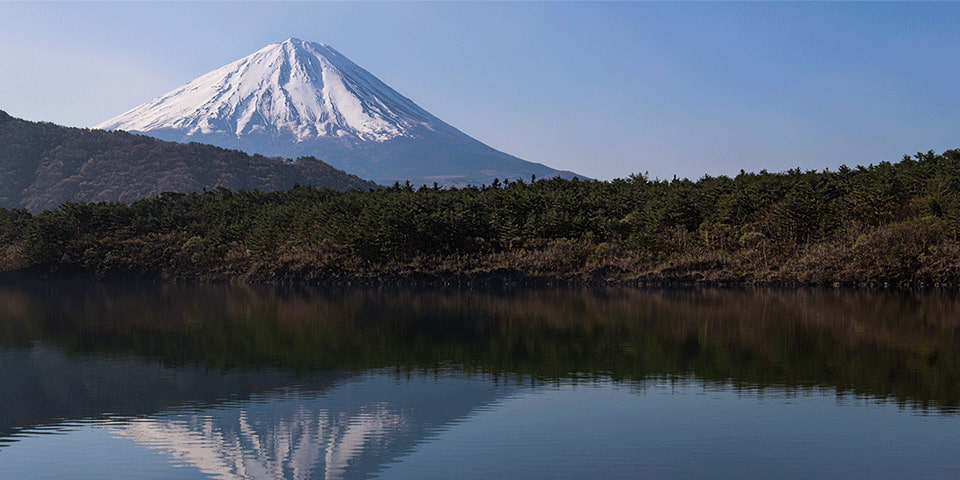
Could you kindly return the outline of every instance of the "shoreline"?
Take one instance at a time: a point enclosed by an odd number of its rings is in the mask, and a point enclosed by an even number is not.
[[[62,272],[30,270],[0,272],[0,282],[33,281],[88,281],[109,283],[122,282],[157,284],[211,284],[340,287],[451,288],[483,289],[524,288],[609,288],[676,289],[707,288],[730,289],[757,288],[788,289],[820,288],[856,290],[933,290],[960,291],[960,278],[892,278],[793,280],[781,279],[757,280],[729,277],[709,278],[703,274],[707,272],[678,275],[643,274],[631,277],[616,277],[602,276],[602,271],[584,275],[539,275],[503,268],[487,271],[461,272],[424,272],[420,271],[365,273],[353,273],[326,271],[315,271],[305,275],[276,275],[270,278],[247,278],[240,276],[200,274],[170,276],[130,274],[95,275],[85,271]]]

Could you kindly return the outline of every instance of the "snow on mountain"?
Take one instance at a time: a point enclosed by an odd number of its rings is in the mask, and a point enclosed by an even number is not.
[[[329,46],[292,38],[274,44],[204,75],[166,94],[96,126],[101,129],[130,131],[181,142],[197,141],[272,156],[296,157],[308,155],[323,159],[334,166],[382,183],[409,180],[416,184],[437,182],[447,185],[491,183],[492,179],[542,177],[555,175],[572,176],[569,172],[558,172],[543,165],[524,161],[493,149],[466,135],[432,115]]]
[[[438,120],[327,45],[290,38],[282,43],[271,44],[257,52],[204,75],[158,98],[96,126],[100,129],[138,131],[178,129],[190,134],[231,133],[237,136],[258,132],[289,132],[298,140],[322,136],[351,136],[368,141],[383,141],[405,134],[414,126],[425,125]]]

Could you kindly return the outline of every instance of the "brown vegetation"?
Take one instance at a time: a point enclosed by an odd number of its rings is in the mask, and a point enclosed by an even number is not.
[[[302,158],[295,162],[193,143],[180,144],[127,133],[63,127],[48,123],[38,123],[15,119],[0,110],[0,207],[23,208],[35,212],[55,208],[65,201],[84,202],[116,201],[129,202],[158,195],[163,192],[198,192],[219,186],[232,189],[258,189],[267,191],[287,189],[299,184],[343,190],[353,188],[364,189],[377,188],[376,184],[338,170],[315,158]]]
[[[939,154],[927,153],[900,162],[829,172],[744,173],[735,177],[706,177],[696,182],[685,180],[661,181],[638,176],[612,182],[553,180],[447,190],[406,185],[366,192],[342,192],[304,187],[274,192],[216,190],[189,194],[168,193],[129,204],[72,202],[34,216],[23,210],[0,210],[0,266],[4,270],[54,275],[204,281],[360,283],[414,282],[451,283],[517,282],[526,283],[610,283],[660,285],[695,284],[799,284],[959,286],[960,274],[960,149]]]

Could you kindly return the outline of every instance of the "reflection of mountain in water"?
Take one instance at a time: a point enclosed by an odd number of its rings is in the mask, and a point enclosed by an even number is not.
[[[85,419],[106,422],[119,435],[170,455],[175,463],[192,466],[212,477],[226,480],[249,479],[368,478],[392,460],[412,450],[417,443],[454,422],[507,396],[517,388],[492,381],[443,376],[342,373],[295,374],[276,370],[233,370],[225,372],[198,366],[164,366],[159,362],[127,356],[69,356],[49,346],[35,345],[28,348],[0,348],[0,446],[33,429]]]
[[[246,401],[227,404],[197,411],[171,412],[117,427],[116,431],[141,443],[169,454],[182,464],[194,466],[204,473],[223,480],[254,479],[309,479],[368,478],[392,459],[410,450],[432,432],[507,393],[488,382],[448,378],[440,382],[420,377],[401,381],[383,375],[374,375],[341,384],[322,394],[311,392],[280,392]]]
[[[173,367],[127,355],[105,356],[88,355],[70,356],[52,347],[39,344],[23,348],[0,348],[0,440],[17,431],[56,424],[65,420],[95,419],[109,417],[132,417],[152,414],[184,403],[205,404],[248,398],[254,394],[300,383],[316,390],[328,389],[338,379],[346,376],[341,373],[326,372],[303,376],[272,370],[252,370],[223,372],[202,366],[185,366]]]
[[[122,435],[130,436],[140,443],[165,451],[179,461],[196,467],[204,473],[224,480],[253,478],[276,479],[341,478],[352,460],[370,443],[377,443],[402,426],[402,416],[383,407],[375,411],[365,412],[354,418],[341,415],[331,417],[327,411],[293,410],[293,418],[283,418],[271,425],[265,425],[261,418],[251,422],[250,411],[242,408],[236,411],[224,412],[215,411],[216,416],[156,419],[135,422],[121,430]],[[265,428],[266,432],[258,431],[257,427]]]
[[[415,371],[449,367],[474,372],[527,376],[548,381],[576,376],[596,376],[622,381],[641,381],[652,376],[693,375],[701,379],[759,388],[819,386],[931,408],[955,408],[960,402],[960,297],[944,292],[855,292],[824,290],[706,290],[676,291],[607,289],[600,291],[551,290],[547,289],[498,292],[397,289],[325,289],[202,285],[118,285],[63,282],[0,283],[0,346],[23,348],[38,344],[54,346],[73,357],[32,346],[36,362],[74,363],[39,386],[23,381],[38,367],[6,368],[6,374],[39,393],[18,396],[4,387],[0,401],[14,412],[0,411],[0,434],[59,418],[83,418],[124,411],[110,399],[116,390],[132,387],[125,395],[138,398],[136,412],[155,413],[185,401],[209,402],[232,395],[241,398],[297,382],[321,392],[353,372],[392,368]],[[112,365],[102,362],[94,370],[114,380],[92,383],[94,390],[83,379],[89,354],[111,357]],[[176,380],[157,395],[139,384],[141,377]],[[72,391],[87,408],[72,401],[52,402],[45,398],[71,399]]]

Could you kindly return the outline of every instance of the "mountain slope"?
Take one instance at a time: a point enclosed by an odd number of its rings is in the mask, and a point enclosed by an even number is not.
[[[0,206],[8,208],[25,208],[35,212],[56,207],[64,201],[131,201],[156,195],[165,191],[189,192],[215,188],[275,190],[289,188],[296,184],[333,188],[339,190],[376,188],[375,184],[347,174],[313,158],[304,158],[294,162],[244,153],[201,144],[179,144],[139,135],[64,127],[48,123],[30,122],[14,118],[0,110]]]
[[[541,164],[529,162],[496,150],[468,136],[429,113],[329,46],[295,39],[268,46],[250,55],[206,74],[166,94],[96,126],[101,129],[130,131],[179,142],[195,141],[267,155],[293,158],[305,155],[316,156],[339,168],[382,183],[409,180],[416,184],[438,183],[448,185],[491,183],[493,179],[561,176],[572,177],[576,174],[558,171]]]

